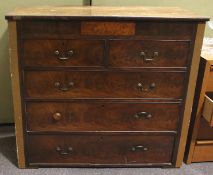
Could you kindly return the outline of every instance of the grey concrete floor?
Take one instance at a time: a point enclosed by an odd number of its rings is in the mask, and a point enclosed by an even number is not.
[[[182,164],[184,165],[179,169],[176,168],[172,169],[150,168],[105,168],[101,169],[89,168],[51,168],[29,169],[18,169],[17,164],[16,149],[15,140],[14,127],[4,127],[0,126],[0,175],[213,175],[213,162],[205,163],[196,163],[189,165]]]

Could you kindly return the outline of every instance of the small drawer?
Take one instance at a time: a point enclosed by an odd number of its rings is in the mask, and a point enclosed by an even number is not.
[[[37,38],[51,37],[55,36],[56,37],[66,36],[68,35],[75,36],[80,34],[80,21],[67,21],[59,20],[61,21],[51,20],[46,20],[38,21],[40,20],[27,21],[27,20],[20,23],[19,23],[21,27],[21,36],[24,37],[32,38],[36,37]]]
[[[181,108],[181,104],[173,103],[156,103],[116,102],[112,103],[112,102],[89,101],[87,102],[72,102],[68,103],[64,102],[53,103],[47,102],[27,102],[26,107],[27,121],[28,131],[176,131],[179,119],[179,115]]]
[[[168,21],[152,21],[146,20],[148,21],[141,21],[137,22],[136,29],[136,34],[139,35],[143,36],[144,38],[159,39],[168,39],[181,40],[185,39],[190,40],[194,40],[194,32],[196,32],[197,28],[197,27],[196,23],[190,22],[191,23],[186,22]]]
[[[82,35],[86,35],[109,36],[128,36],[135,35],[135,26],[136,26],[134,22],[119,22],[107,21],[103,22],[93,21],[83,21],[81,24],[81,33]]]
[[[65,67],[81,66],[83,67],[87,66],[94,67],[98,67],[103,66],[104,50],[104,46],[105,44],[103,40],[24,40],[23,45],[23,61],[25,66],[46,67],[50,66]]]
[[[190,52],[190,42],[184,41],[161,41],[139,40],[110,40],[109,59],[109,66],[114,67],[187,67]]]
[[[117,71],[113,72],[105,71],[26,71],[24,79],[25,85],[25,97],[30,98],[58,98],[62,99],[77,98],[156,98],[177,99],[181,99],[184,97],[185,77],[185,72],[152,72],[148,71],[142,72],[123,72]]]
[[[28,138],[28,160],[30,165],[46,165],[51,166],[64,164],[65,165],[80,165],[87,166],[105,164],[107,165],[112,164],[116,165],[135,164],[142,164],[146,165],[155,164],[172,164],[172,154],[174,142],[174,136],[153,136],[151,135],[147,136],[136,134],[126,135],[120,136],[122,135],[90,135],[30,135]]]
[[[213,127],[213,93],[207,93],[205,96],[205,98],[203,110],[202,114],[205,119],[207,120],[211,127]]]

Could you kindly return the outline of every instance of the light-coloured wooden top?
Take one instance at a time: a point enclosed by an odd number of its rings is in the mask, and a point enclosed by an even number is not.
[[[43,18],[47,19],[58,18],[68,18],[83,17],[90,18],[94,17],[109,18],[153,18],[158,18],[175,19],[203,21],[209,20],[208,18],[178,7],[106,7],[88,6],[74,7],[70,6],[56,7],[46,6],[41,7],[35,7],[21,8],[17,8],[13,11],[7,14],[5,19],[12,20],[16,20],[34,18]]]
[[[213,65],[213,54],[205,53],[207,52],[202,52],[201,56],[207,60],[210,64],[211,65]]]
[[[202,57],[208,61],[212,66],[213,64],[213,38],[211,38],[211,43],[209,44],[210,43],[206,44],[208,43],[204,40],[203,47],[202,48],[201,57]]]

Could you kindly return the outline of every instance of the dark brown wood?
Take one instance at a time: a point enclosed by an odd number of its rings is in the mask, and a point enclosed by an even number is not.
[[[81,34],[84,35],[104,35],[106,36],[111,35],[114,36],[112,35],[120,36],[118,35],[130,36],[135,34],[135,23],[131,22],[89,22],[83,21],[81,24]]]
[[[105,44],[103,40],[24,40],[23,45],[23,55],[24,65],[27,66],[33,66],[44,67],[53,66],[57,67],[58,66],[62,67],[75,66],[83,66],[81,67],[87,66],[98,67],[103,66],[104,50],[104,44]],[[69,51],[71,51],[74,53],[70,54],[69,55]],[[54,53],[58,50],[58,54]]]
[[[19,167],[43,166],[94,167],[142,167],[147,166],[151,167],[162,166],[179,167],[182,161],[191,107],[192,95],[194,91],[200,49],[206,18],[199,17],[179,8],[115,7],[40,7],[32,8],[18,9],[8,15],[6,19],[17,20],[18,52],[11,61],[17,63],[13,69],[20,72],[20,84],[15,78],[14,85],[21,88],[14,89],[15,94],[21,93],[19,98],[13,100],[18,104],[22,104],[22,114],[16,112],[16,119],[24,132],[25,139],[17,140],[25,143],[23,149],[27,155],[19,151],[19,157],[24,158]],[[153,54],[157,59],[152,64]]]
[[[166,22],[158,21],[154,22],[148,21],[144,21],[142,22],[138,22],[136,26],[136,33],[137,35],[141,35],[147,37],[153,36],[152,37],[157,39],[160,38],[168,38],[187,39],[193,39],[193,31],[197,30],[196,29],[196,24],[192,22],[193,23],[183,22]]]
[[[105,29],[106,25],[102,25],[101,30],[96,32],[92,35],[86,35],[86,37],[90,37],[94,38],[95,37],[104,38],[108,37],[112,38],[114,37],[119,38],[126,37],[130,38],[131,37],[140,37],[143,39],[157,39],[166,40],[164,39],[192,40],[194,36],[193,35],[196,29],[195,23],[183,22],[161,22],[145,21],[139,22],[135,21],[131,22],[123,22],[119,21],[114,23],[114,20],[109,20],[101,23],[102,24],[110,24],[110,28],[109,26],[108,29]],[[32,21],[28,20],[26,21],[22,21],[17,24],[21,26],[21,37],[24,38],[57,38],[55,39],[62,38],[85,37],[85,35],[81,35],[81,21],[77,21],[75,20],[71,21],[67,21],[59,20],[60,21],[52,20],[42,20]],[[97,24],[98,22],[97,20],[87,21],[93,24]],[[130,26],[123,28],[124,32],[120,30],[120,26],[126,25]],[[132,33],[124,31],[127,30],[132,28]],[[105,37],[103,31],[106,30],[110,30],[105,33]],[[94,27],[92,25],[91,30],[94,30]],[[114,34],[117,30],[118,35]],[[113,32],[112,29],[116,31]]]
[[[51,164],[67,163],[84,164],[85,166],[91,164],[138,164],[142,163],[146,164],[153,163],[171,163],[172,151],[174,140],[174,136],[143,136],[139,135],[125,136],[116,136],[110,135],[106,136],[86,135],[88,136],[80,135],[76,136],[72,135],[62,136],[58,135],[30,135],[28,144],[29,156],[29,163],[53,163]],[[143,151],[143,148],[137,148],[134,152],[134,148],[139,145],[144,147],[148,149]],[[72,147],[72,151],[68,152],[68,147]],[[57,151],[56,148],[60,147],[62,151]]]
[[[166,41],[134,40],[110,40],[109,43],[110,47],[109,52],[109,66],[116,67],[186,67],[188,62],[190,45],[190,42],[184,41]],[[144,52],[145,56],[141,55],[141,52]],[[155,57],[155,53],[159,53],[156,55]],[[150,61],[148,60],[146,59],[150,59]]]
[[[182,105],[181,104],[163,103],[131,103],[127,102],[119,103],[94,102],[90,103],[86,102],[82,103],[72,102],[74,103],[63,103],[59,102],[57,103],[39,102],[35,103],[26,103],[26,110],[28,131],[96,131],[176,131],[177,129],[180,110]]]
[[[97,71],[73,71],[69,72],[59,71],[29,71],[25,73],[25,94],[26,98],[62,98],[66,99],[71,98],[155,98],[182,99],[184,94],[185,76],[184,72],[119,72]],[[54,86],[57,82],[59,87]],[[73,83],[73,86],[70,86],[69,83]],[[63,91],[64,88],[68,90]],[[143,87],[139,87],[140,84]],[[153,84],[155,87],[152,88]]]
[[[78,21],[56,21],[46,20],[34,21],[29,20],[25,21],[22,21],[18,24],[21,26],[21,30],[22,36],[29,35],[34,35],[38,36],[47,34],[50,35],[58,35],[58,36],[63,34],[64,35],[79,35],[80,33],[80,22]]]

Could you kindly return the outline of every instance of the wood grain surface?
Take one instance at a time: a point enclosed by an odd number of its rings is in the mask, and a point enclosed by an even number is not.
[[[16,140],[17,152],[18,164],[19,168],[25,168],[26,166],[25,153],[24,134],[23,116],[22,111],[22,106],[21,102],[22,102],[21,96],[20,79],[19,59],[18,54],[18,50],[17,39],[18,41],[16,22],[9,22],[9,28],[10,48],[10,66],[11,76],[12,88],[13,102],[14,114],[16,133]]]
[[[90,164],[137,164],[144,163],[142,164],[157,163],[171,163],[172,150],[174,142],[174,136],[144,136],[133,134],[135,135],[128,136],[126,135],[125,137],[117,135],[115,136],[111,135],[107,136],[87,135],[67,135],[63,136],[57,135],[33,135],[29,136],[28,148],[29,152],[29,163],[37,163],[37,165],[46,163],[51,164],[72,163],[76,165],[81,164],[87,166]],[[133,147],[138,146],[138,145],[143,146],[148,149],[145,151],[138,149],[132,151]],[[62,150],[57,152],[56,147],[60,147]],[[68,152],[68,147],[72,147],[72,151]]]
[[[179,115],[183,105],[176,103],[141,103],[133,102],[135,103],[125,102],[116,103],[104,102],[75,102],[71,103],[55,102],[28,102],[26,105],[26,110],[28,131],[35,131],[39,132],[46,131],[70,132],[79,131],[136,131],[169,131],[176,132],[178,124],[179,119]]]
[[[183,99],[185,86],[185,72],[120,72],[98,71],[27,71],[24,78],[25,84],[25,94],[26,98],[43,98],[52,99],[57,98],[61,99],[80,98],[137,98],[156,98],[179,99]],[[54,86],[57,82],[60,84],[59,87]],[[69,86],[69,82],[73,84],[72,86]],[[138,87],[140,83],[141,87]]]
[[[11,20],[12,19],[14,20],[35,18],[56,19],[61,19],[78,17],[82,18],[83,17],[94,17],[99,18],[97,17],[108,18],[137,18],[144,19],[142,18],[154,19],[158,18],[159,19],[168,19],[175,20],[179,19],[184,20],[205,21],[209,18],[194,13],[190,11],[177,7],[121,7],[94,7],[96,6],[88,7],[76,7],[64,6],[58,7],[44,6],[42,7],[33,7],[17,8],[13,11],[7,14],[6,18]]]

